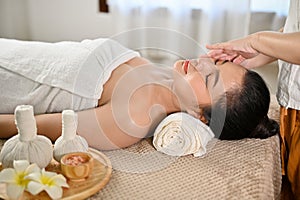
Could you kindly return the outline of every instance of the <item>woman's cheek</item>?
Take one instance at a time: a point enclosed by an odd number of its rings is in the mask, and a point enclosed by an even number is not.
[[[184,111],[185,111],[195,104],[196,101],[197,103],[197,98],[193,88],[189,81],[189,78],[186,76],[181,76],[183,75],[175,72],[174,75],[174,91],[173,91],[176,96],[177,97],[180,104],[181,109]]]
[[[198,105],[207,105],[211,103],[211,99],[209,93],[209,92],[205,84],[203,79],[198,77],[190,80],[190,84],[193,89],[194,92],[197,99]]]

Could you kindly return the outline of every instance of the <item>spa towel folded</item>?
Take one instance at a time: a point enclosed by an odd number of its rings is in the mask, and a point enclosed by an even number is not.
[[[78,109],[88,109],[85,107],[93,107],[97,106],[98,100],[101,96],[103,88],[103,84],[108,80],[113,70],[121,64],[139,55],[139,53],[131,50],[123,46],[117,42],[107,38],[103,38],[91,40],[84,40],[80,42],[74,42],[68,41],[53,43],[30,41],[24,41],[0,38],[0,66],[1,80],[6,86],[6,91],[2,88],[1,93],[10,90],[16,90],[13,97],[9,97],[5,99],[5,95],[0,99],[2,103],[6,104],[1,111],[9,107],[13,99],[23,99],[25,93],[18,96],[18,92],[28,90],[27,96],[31,98],[28,102],[20,102],[19,104],[30,103],[38,98],[39,103],[48,101],[48,99],[40,99],[41,93],[47,90],[43,88],[36,92],[32,92],[42,85],[49,86],[50,88],[47,94],[42,97],[46,98],[50,97],[52,93],[51,88],[62,90],[65,94],[77,95],[78,103],[74,102],[74,105],[80,104],[83,97],[93,102],[83,108],[79,106]],[[54,101],[50,101],[49,105],[38,106],[34,105],[36,113],[57,111],[60,111],[47,108],[51,106],[55,109],[56,105],[50,105]],[[68,98],[64,96],[59,98],[56,102],[64,103]],[[74,109],[67,106],[61,106],[61,109]],[[18,82],[23,82],[17,86],[23,88],[17,88],[14,85]],[[58,96],[59,94],[55,92],[52,96]],[[10,110],[15,109],[12,105]],[[11,80],[14,78],[18,79],[15,81]],[[44,109],[36,110],[39,107]],[[35,86],[31,82],[37,83]],[[24,83],[32,85],[26,86]],[[36,93],[38,97],[33,97]],[[72,98],[73,102],[77,98]],[[20,78],[16,77],[17,74]]]
[[[173,156],[182,156],[192,154],[196,157],[203,156],[206,152],[206,146],[209,141],[214,137],[212,130],[204,123],[188,114],[180,112],[181,113],[175,113],[168,116],[159,124],[154,133],[153,144],[157,151]]]

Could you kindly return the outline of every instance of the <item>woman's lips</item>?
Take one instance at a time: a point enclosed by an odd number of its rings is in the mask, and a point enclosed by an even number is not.
[[[190,61],[189,60],[186,60],[185,59],[184,64],[183,68],[185,73],[187,73],[188,67]]]

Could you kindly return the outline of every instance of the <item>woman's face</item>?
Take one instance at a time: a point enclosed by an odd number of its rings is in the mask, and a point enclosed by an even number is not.
[[[181,109],[191,114],[196,117],[199,117],[200,111],[200,107],[211,105],[212,100],[217,100],[219,96],[223,94],[231,88],[241,86],[246,69],[240,66],[230,62],[223,63],[219,61],[216,65],[210,58],[199,58],[201,59],[185,60],[181,60],[177,61],[174,65],[174,91],[179,101]]]

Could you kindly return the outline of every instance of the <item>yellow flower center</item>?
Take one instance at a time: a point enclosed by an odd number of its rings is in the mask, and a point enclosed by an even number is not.
[[[15,178],[16,178],[16,184],[20,186],[26,187],[28,184],[30,180],[24,178],[27,174],[23,172],[19,173],[18,173]]]
[[[41,183],[44,185],[50,186],[54,186],[55,184],[56,183],[52,180],[51,179],[50,177],[42,175],[41,178]]]

